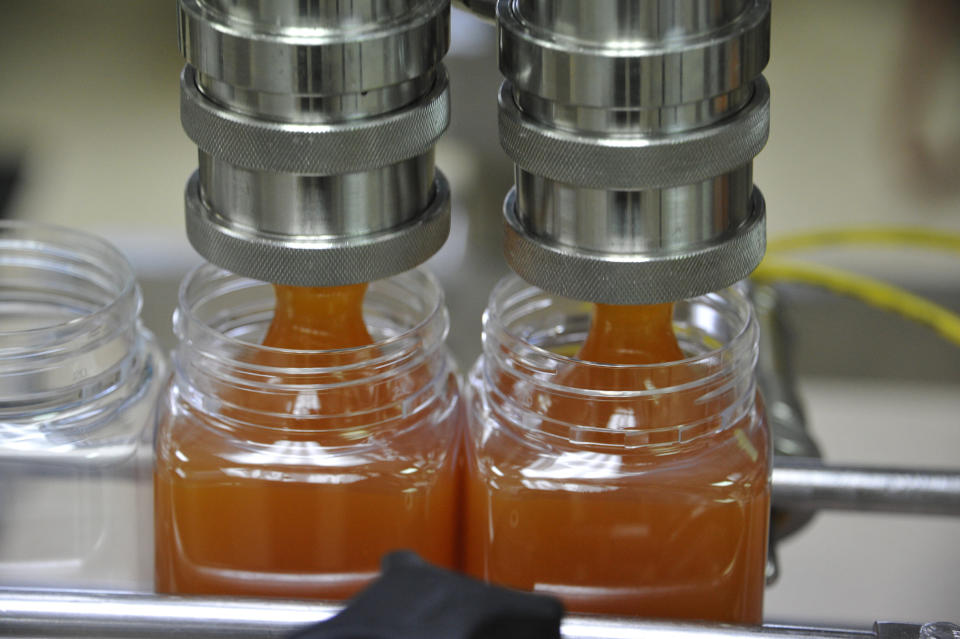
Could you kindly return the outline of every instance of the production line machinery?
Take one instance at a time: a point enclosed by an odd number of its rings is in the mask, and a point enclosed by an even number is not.
[[[516,184],[503,203],[504,253],[511,268],[524,279],[552,293],[585,301],[614,304],[654,304],[697,296],[744,280],[764,258],[766,205],[753,181],[752,162],[768,139],[770,90],[761,74],[769,57],[770,0],[464,0],[461,5],[498,25],[502,85],[499,98],[500,143],[516,167]],[[187,233],[194,248],[210,262],[250,278],[298,286],[336,286],[381,279],[413,268],[434,254],[445,241],[450,225],[450,188],[434,164],[434,146],[450,122],[449,87],[442,60],[449,43],[449,0],[180,0],[180,44],[187,63],[181,78],[181,115],[184,129],[199,149],[199,167],[185,189]],[[759,378],[774,432],[772,541],[799,530],[817,510],[832,509],[960,516],[960,471],[825,467],[803,424],[774,289],[752,287],[762,330]],[[273,637],[336,614],[336,605],[115,594],[48,593],[0,590],[0,633],[13,636],[74,637]],[[739,627],[570,616],[563,623],[564,638],[656,637],[738,639],[957,639],[956,626],[877,623],[872,632],[772,626]],[[768,578],[776,575],[775,543],[771,543]]]

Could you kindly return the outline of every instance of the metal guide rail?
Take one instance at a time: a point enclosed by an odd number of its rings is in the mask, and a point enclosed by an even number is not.
[[[0,590],[0,635],[23,637],[92,637],[116,639],[157,639],[171,637],[255,639],[284,636],[307,625],[329,619],[341,609],[333,604],[242,599],[190,598],[157,595]],[[569,614],[562,623],[563,639],[624,639],[635,637],[651,639],[953,639],[960,635],[960,627],[948,623],[920,624],[876,623],[873,631],[772,625],[743,626],[655,621]]]
[[[819,459],[776,457],[772,479],[772,502],[778,508],[803,511],[833,510],[935,515],[960,516],[960,471],[823,465]]]
[[[960,469],[897,468],[850,465],[830,465],[817,458],[795,457],[776,455],[771,480],[773,506],[787,511],[804,512],[824,510],[926,515],[960,516]],[[22,455],[19,460],[39,465],[32,472],[49,476],[58,473],[57,468],[41,467],[44,457]],[[125,475],[126,479],[137,480],[133,475]]]
[[[960,469],[900,468],[826,464],[818,458],[795,457],[775,455],[771,482],[773,507],[800,512],[825,510],[927,515],[960,516]],[[20,455],[19,460],[40,465],[45,460],[42,456]],[[33,472],[49,476],[59,472],[56,468],[38,466]],[[124,477],[131,480],[137,479],[131,474]]]

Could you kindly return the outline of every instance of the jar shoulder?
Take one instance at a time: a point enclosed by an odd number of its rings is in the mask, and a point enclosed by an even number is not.
[[[149,439],[155,419],[157,401],[168,375],[167,361],[151,332],[142,329],[139,351],[133,359],[135,365],[117,377],[116,383],[105,391],[85,397],[80,390],[76,401],[67,406],[39,415],[19,415],[9,419],[0,414],[0,462],[7,461],[106,466],[123,463],[149,447]]]
[[[452,463],[462,437],[462,407],[456,378],[452,375],[432,403],[415,413],[368,425],[353,423],[347,428],[337,427],[336,420],[324,420],[324,428],[308,429],[291,428],[282,417],[274,424],[250,424],[224,414],[219,407],[206,409],[187,400],[187,392],[174,381],[168,386],[160,403],[155,442],[158,465],[181,468],[185,472],[223,471],[227,469],[254,468],[290,469],[294,472],[322,468],[345,473],[362,469],[365,474],[408,470],[408,474],[443,467]]]
[[[675,488],[701,491],[705,488],[716,488],[720,492],[740,489],[767,490],[771,461],[770,435],[761,405],[755,405],[735,423],[692,441],[666,446],[610,446],[588,445],[524,430],[515,424],[505,424],[494,414],[485,410],[478,398],[468,394],[468,424],[466,442],[466,453],[474,476],[489,482],[545,490],[591,490],[671,486]]]

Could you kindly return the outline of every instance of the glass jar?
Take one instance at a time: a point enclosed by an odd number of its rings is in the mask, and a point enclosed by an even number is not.
[[[767,427],[754,379],[758,334],[750,303],[734,288],[675,304],[674,328],[686,359],[668,364],[633,366],[588,363],[572,358],[589,329],[591,305],[555,297],[510,276],[494,290],[484,320],[484,352],[470,373],[466,400],[469,423],[466,445],[466,532],[464,566],[470,574],[500,584],[557,595],[571,611],[749,623],[761,622],[769,509],[770,444]],[[570,381],[595,380],[591,387]]]
[[[0,547],[0,586],[147,589],[152,584],[150,470],[152,466],[150,438],[157,395],[165,375],[165,364],[153,337],[139,322],[141,297],[129,262],[104,240],[75,230],[17,222],[0,222]]]
[[[155,479],[157,587],[160,592],[225,594],[341,599],[350,596],[377,575],[382,555],[396,549],[410,549],[442,567],[455,565],[458,485],[457,454],[461,438],[462,411],[453,363],[444,343],[449,321],[439,284],[421,269],[369,285],[363,311],[374,345],[340,350],[290,350],[260,346],[273,315],[275,299],[271,285],[237,276],[207,264],[186,277],[173,323],[179,342],[174,357],[174,376],[159,417]]]

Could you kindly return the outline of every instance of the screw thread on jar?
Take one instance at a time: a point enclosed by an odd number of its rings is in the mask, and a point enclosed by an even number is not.
[[[365,314],[375,341],[371,346],[326,350],[296,350],[260,345],[274,311],[274,297],[271,285],[235,275],[211,265],[203,265],[186,278],[180,292],[180,305],[174,317],[174,330],[179,340],[174,358],[177,387],[187,401],[201,412],[222,416],[256,427],[269,426],[272,419],[306,431],[348,430],[353,422],[368,428],[381,421],[406,417],[428,407],[442,392],[452,368],[443,345],[450,324],[438,284],[425,271],[414,271],[372,285],[366,295]],[[363,392],[372,403],[369,412],[341,411],[322,400],[352,392]],[[415,374],[418,384],[397,386],[396,380]]]
[[[749,302],[737,291],[730,289],[676,304],[674,324],[679,342],[688,357],[679,361],[660,364],[631,365],[594,363],[573,358],[572,354],[584,340],[590,325],[590,304],[560,298],[530,286],[518,278],[509,277],[496,288],[484,319],[484,354],[473,373],[486,391],[500,400],[501,406],[490,410],[508,411],[523,423],[539,424],[545,419],[571,429],[570,439],[584,438],[589,431],[601,439],[631,439],[634,443],[684,441],[704,432],[704,428],[727,428],[753,407],[758,332]],[[593,425],[577,424],[569,415],[550,410],[549,403],[572,399],[602,411],[604,406],[631,407],[632,414],[620,411],[621,422]],[[699,408],[695,415],[668,412],[670,399]],[[594,388],[570,381],[571,377],[592,379]],[[636,418],[651,413],[654,421],[648,424]]]

